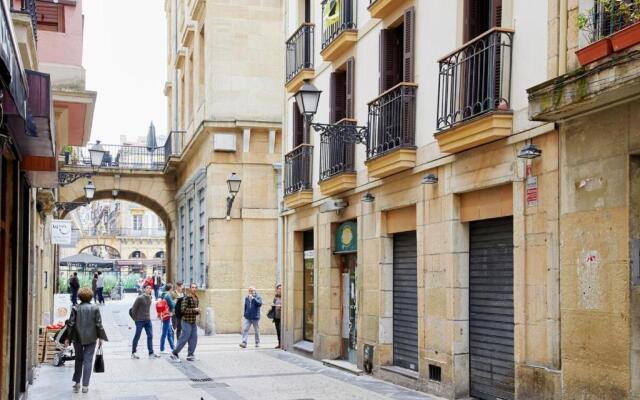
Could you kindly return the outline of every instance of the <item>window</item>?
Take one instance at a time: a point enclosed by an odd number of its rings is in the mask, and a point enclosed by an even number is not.
[[[190,54],[188,65],[188,70],[189,74],[188,79],[188,106],[187,104],[188,109],[187,111],[188,115],[188,119],[187,124],[191,123],[194,114],[193,110],[194,96],[194,62],[193,53]]]
[[[184,71],[183,73],[180,84],[179,93],[179,115],[180,125],[183,130],[186,126],[185,109],[185,98],[186,94],[185,85],[185,80]]]
[[[46,1],[40,0],[36,2],[37,26],[38,30],[57,32],[65,32],[65,24],[64,7],[62,4],[58,4],[51,1]]]
[[[199,227],[198,238],[199,236],[199,254],[198,256],[199,266],[198,270],[199,274],[199,287],[206,287],[207,283],[206,264],[205,259],[206,231],[206,219],[205,214],[206,210],[205,197],[205,190],[201,188],[198,192]]]
[[[159,231],[165,231],[165,227],[161,219],[158,216],[157,221],[157,226]]]
[[[347,61],[342,69],[337,70],[331,74],[330,81],[330,122],[335,124],[341,120],[347,118],[354,119],[353,95],[354,77],[355,72],[354,70],[355,60],[352,56]]]
[[[500,27],[502,18],[502,0],[465,0],[464,42],[467,42],[481,35],[493,27]]]
[[[294,102],[292,106],[292,114],[293,122],[292,120],[293,138],[293,149],[305,143],[304,118],[296,102]]]
[[[141,231],[143,227],[143,222],[142,215],[133,215],[133,230]]]

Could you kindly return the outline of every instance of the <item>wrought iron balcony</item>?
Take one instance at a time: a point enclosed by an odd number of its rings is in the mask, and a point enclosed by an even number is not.
[[[320,181],[324,181],[342,173],[354,173],[354,167],[355,142],[344,138],[343,132],[336,130],[334,131],[323,131],[320,135]],[[335,125],[356,125],[356,121],[349,119],[343,119]]]
[[[417,85],[412,83],[400,83],[382,94],[369,103],[369,136],[367,142],[367,159],[371,159],[382,155],[399,148],[415,148],[416,97]]]
[[[513,31],[501,28],[493,28],[465,45],[439,60],[439,72],[437,118],[437,130],[444,130],[488,112],[501,110],[506,111],[510,110],[510,101]]]
[[[159,170],[163,170],[165,163],[165,147],[160,147],[150,148],[143,146],[117,145],[108,145],[100,144],[101,148],[106,151],[100,168],[115,169]],[[65,164],[74,167],[83,167],[92,168],[90,153],[89,152],[91,145],[87,147],[72,147],[70,152],[64,155]]]
[[[304,23],[286,42],[286,82],[290,82],[294,78],[302,71],[306,69],[314,69],[314,33],[315,25],[311,23]]]
[[[587,35],[588,42],[594,42],[611,35],[629,26],[638,21],[638,15],[640,12],[640,3],[635,0],[595,0],[593,7],[588,10],[588,14],[578,18],[585,18],[583,22],[584,26],[583,30]]]
[[[322,5],[322,14],[323,18],[322,29],[322,51],[326,48],[345,31],[356,29],[357,0],[343,0],[339,1],[331,0],[323,0]]]
[[[285,196],[293,194],[301,191],[312,190],[312,168],[313,146],[305,144],[302,144],[285,155]]]

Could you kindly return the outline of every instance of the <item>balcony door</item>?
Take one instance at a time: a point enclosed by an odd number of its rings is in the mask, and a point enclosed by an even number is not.
[[[466,60],[463,64],[465,69],[463,73],[463,85],[461,89],[463,102],[463,119],[497,107],[500,101],[500,87],[501,81],[500,77],[501,65],[500,45],[491,43],[492,40],[499,40],[499,35],[493,38],[488,38],[474,46],[470,46],[464,56]],[[494,27],[500,27],[502,22],[502,0],[465,0],[465,16],[464,33],[465,43],[472,41]]]

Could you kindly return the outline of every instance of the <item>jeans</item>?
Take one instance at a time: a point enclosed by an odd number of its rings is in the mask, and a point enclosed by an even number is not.
[[[88,386],[90,380],[93,364],[93,358],[96,346],[96,342],[93,342],[86,345],[83,345],[78,342],[73,343],[75,354],[75,361],[74,372],[72,380],[76,383],[80,383],[80,379],[82,378],[82,386]]]
[[[169,343],[171,350],[174,350],[175,346],[174,347],[173,329],[171,325],[171,318],[166,320],[162,321],[162,332],[160,340],[160,352],[164,351],[165,347],[165,339],[167,339]]]
[[[96,289],[97,295],[97,302],[104,304],[105,303],[103,293],[104,288],[102,287],[100,287]]]
[[[152,341],[153,337],[152,328],[152,324],[150,320],[144,321],[135,321],[136,327],[136,331],[133,340],[132,349],[132,353],[137,353],[137,348],[138,342],[140,338],[142,330],[144,329],[147,337],[147,346],[149,354],[153,354],[153,348]]]
[[[160,287],[156,286],[155,285],[153,289],[154,293],[154,298],[157,300],[159,296],[159,293]]]
[[[277,335],[278,343],[279,347],[281,344],[281,320],[279,319],[274,319],[273,321],[275,325]]]
[[[188,356],[193,356],[197,345],[197,325],[188,323],[181,319],[182,332],[179,338],[175,348],[173,351],[173,354],[178,355],[184,346],[188,343]]]
[[[260,319],[251,319],[253,320],[244,319],[243,323],[242,336],[242,343],[246,344],[247,342],[249,330],[252,325],[254,329],[255,339],[255,341],[256,345],[260,343],[259,320]]]
[[[77,305],[78,294],[78,290],[71,289],[71,301],[73,305]]]

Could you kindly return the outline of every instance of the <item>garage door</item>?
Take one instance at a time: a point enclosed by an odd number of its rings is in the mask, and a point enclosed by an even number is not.
[[[417,371],[418,367],[418,325],[417,302],[417,260],[416,231],[400,233],[394,235],[393,294],[393,351],[394,365]]]
[[[513,344],[514,334],[513,311],[513,218],[509,217],[482,221],[470,222],[469,324],[470,364],[470,393],[473,397],[484,400],[507,399],[514,399],[514,361]]]

